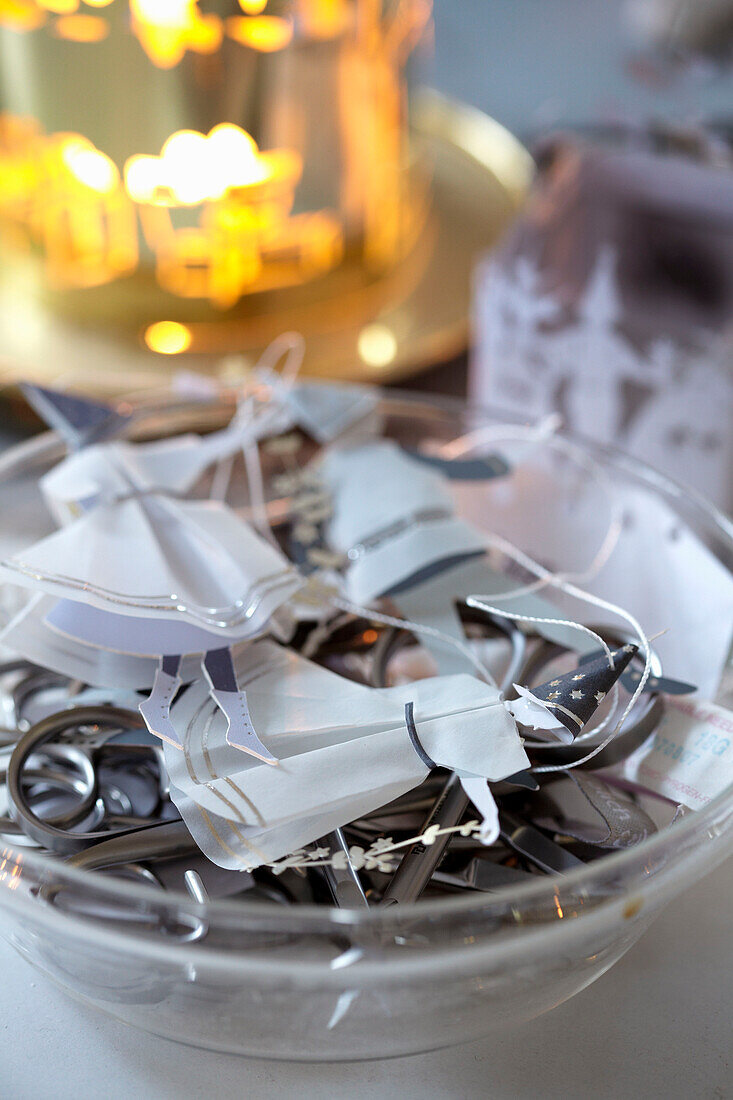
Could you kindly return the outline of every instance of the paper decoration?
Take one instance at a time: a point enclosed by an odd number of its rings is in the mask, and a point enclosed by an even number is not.
[[[51,390],[35,385],[22,384],[21,388],[25,397],[39,415],[52,428],[58,431],[71,450],[100,440],[109,438],[122,428],[129,420],[129,413],[119,411],[106,404],[95,402],[87,398]]]
[[[333,517],[326,526],[327,544],[347,559],[346,595],[358,603],[367,603],[379,596],[397,592],[470,556],[483,553],[484,541],[479,532],[455,516],[447,480],[406,454],[393,442],[381,439],[365,445],[326,453],[321,464],[323,482],[331,494]]]
[[[57,598],[43,620],[48,629],[80,645],[138,657],[160,657],[161,663],[154,676],[152,694],[140,709],[150,731],[175,745],[177,737],[169,719],[169,706],[181,682],[182,658],[189,653],[204,653],[203,667],[212,695],[227,717],[230,741],[261,759],[272,759],[252,728],[244,698],[236,685],[229,646],[267,631],[272,616],[303,583],[279,550],[262,538],[221,501],[187,501],[179,497],[214,459],[231,452],[243,433],[243,423],[237,418],[226,430],[205,438],[189,435],[153,444],[99,443],[75,451],[42,479],[41,490],[64,526],[41,541],[0,562],[0,575],[8,582]],[[17,619],[3,640],[19,640]],[[55,406],[55,417],[63,416],[67,406],[62,397]],[[31,599],[27,613],[37,616],[38,604]]]
[[[639,749],[610,771],[614,774],[694,810],[700,810],[733,783],[733,713],[722,707],[703,701],[672,698],[666,700],[664,715],[658,728]]]
[[[200,682],[192,685],[174,706],[170,716],[183,746],[183,754],[166,747],[166,762],[172,779],[174,800],[205,855],[224,867],[250,867],[272,862],[410,790],[423,780],[430,770],[410,740],[404,708],[411,703],[419,743],[431,761],[458,772],[470,785],[484,821],[495,811],[486,780],[496,781],[525,768],[528,763],[514,722],[495,689],[470,676],[436,677],[390,689],[371,689],[347,680],[265,640],[240,649],[234,666],[239,685],[246,691],[250,714],[260,737],[279,761],[277,767],[264,767],[227,745],[225,725]],[[496,834],[493,829],[483,831],[486,840]]]
[[[642,690],[646,693],[661,693],[667,695],[683,695],[695,693],[697,689],[695,685],[681,681],[662,675],[658,675],[652,672],[646,681]],[[618,678],[629,694],[633,694],[641,681],[643,669],[638,668],[628,669]],[[580,664],[595,660],[601,656],[602,651],[597,651],[582,655],[579,660]]]
[[[475,285],[476,348],[471,373],[471,397],[480,404],[499,406],[533,420],[557,411],[569,430],[618,446],[695,489],[727,510],[733,503],[731,416],[733,412],[733,385],[727,365],[730,358],[730,337],[691,329],[689,345],[683,347],[662,333],[634,343],[626,336],[613,247],[599,247],[590,277],[575,307],[569,311],[560,295],[548,292],[533,261],[523,255],[511,260],[490,258],[480,267]]]
[[[541,446],[523,457],[520,476],[485,482],[479,492],[468,483],[451,482],[457,514],[472,514],[477,525],[504,538],[552,571],[585,574],[613,519],[612,505],[623,522],[623,531],[608,561],[592,576],[585,577],[581,586],[592,594],[621,605],[652,633],[667,630],[654,644],[666,675],[697,686],[701,698],[714,698],[733,636],[733,577],[701,540],[657,492],[619,474],[613,477],[613,498],[607,499],[591,472],[572,468],[564,456],[555,454],[551,446]],[[582,617],[594,624],[618,627],[619,619],[600,610],[593,611],[553,590],[551,599],[564,618]],[[581,651],[597,650],[597,644],[581,646],[580,634],[569,630],[564,644]],[[505,573],[502,579],[507,588],[517,586]],[[545,589],[537,595],[547,598],[550,590]]]
[[[638,685],[637,647],[629,642],[609,657],[571,622],[582,615],[568,593],[524,591],[526,577],[506,547],[485,552],[496,530],[553,570],[581,573],[620,505],[625,519],[619,544],[588,580],[618,606],[583,608],[582,618],[617,620],[628,598],[640,620],[658,629],[652,613],[662,607],[691,625],[683,637],[661,643],[679,662],[704,671],[709,683],[719,671],[730,632],[731,579],[655,497],[627,485],[609,495],[589,465],[558,462],[539,434],[515,449],[491,443],[457,456],[448,448],[408,453],[386,439],[376,439],[376,397],[371,390],[303,385],[263,367],[227,427],[204,437],[192,434],[138,445],[114,438],[126,414],[48,390],[28,393],[66,440],[71,453],[42,479],[40,488],[60,529],[2,557],[0,579],[31,595],[0,636],[15,652],[92,686],[81,699],[130,698],[129,691],[153,689],[139,707],[150,731],[163,740],[173,799],[204,855],[225,869],[341,868],[358,884],[357,869],[391,872],[402,853],[422,845],[436,854],[453,833],[489,845],[499,838],[540,870],[563,872],[580,865],[581,857],[534,826],[609,849],[637,843],[655,827],[641,810],[632,815],[605,785],[581,775],[572,779],[602,824],[564,816],[547,796],[544,819],[520,816],[539,790],[521,738],[570,742],[582,731],[619,677],[630,692]],[[377,690],[345,679],[272,640],[296,638],[315,653],[349,600],[383,622],[407,624],[435,655],[441,675]],[[714,786],[708,765],[691,777],[676,772],[711,754],[725,773],[729,715],[684,711],[693,731],[664,727],[623,766],[622,778],[664,794],[685,788],[694,802]],[[235,453],[243,448],[255,515],[260,444],[283,467],[268,486],[288,504],[276,544],[262,507],[257,531],[222,500],[190,499],[191,490],[214,463],[226,472]],[[375,837],[361,819],[419,786],[436,767],[452,771],[457,810],[410,838]],[[492,650],[498,680],[515,683],[519,698],[507,703],[496,686],[477,677],[456,603],[465,598],[490,627],[506,624],[502,655]],[[524,631],[535,632],[580,655],[577,668],[535,687],[520,681]],[[313,463],[297,467],[302,441],[294,426],[322,445]],[[692,685],[654,674],[648,688],[681,692]],[[327,839],[352,821],[364,844]],[[500,609],[528,618],[514,627]],[[502,659],[510,641],[514,672]],[[463,516],[485,523],[489,536]],[[675,762],[664,771],[658,755]]]
[[[269,388],[268,400],[281,408],[283,416],[281,431],[297,425],[319,443],[326,443],[347,436],[352,443],[361,436],[368,437],[376,433],[382,422],[377,413],[378,401],[377,391],[370,387],[322,382],[297,382],[290,384],[273,370],[262,368],[255,372],[256,379]]]
[[[638,650],[637,645],[627,645],[612,651],[610,661],[606,654],[580,664],[570,672],[560,675],[529,690],[522,685],[514,685],[520,696],[520,701],[508,704],[514,716],[520,724],[535,728],[535,720],[540,723],[539,728],[552,729],[553,725],[546,724],[545,716],[549,712],[550,717],[565,727],[572,737],[580,733],[623,673]]]
[[[359,604],[367,604],[387,594],[407,619],[463,642],[465,636],[455,602],[474,593],[502,592],[517,586],[511,579],[492,568],[486,555],[486,539],[480,530],[460,517],[462,493],[473,502],[477,484],[482,494],[492,485],[505,498],[514,499],[515,491],[510,464],[492,453],[484,460],[480,456],[469,467],[466,461],[427,462],[408,455],[390,441],[382,440],[326,455],[319,467],[324,484],[332,495],[332,517],[323,528],[328,545],[344,558],[345,596]],[[443,639],[425,634],[420,641],[434,655],[441,673],[476,670],[463,651]],[[546,618],[559,618],[558,608],[545,597],[531,595],[502,604],[503,609]],[[540,632],[562,644],[578,644],[577,633],[565,627],[539,626]],[[454,465],[459,476],[450,479],[442,473]]]

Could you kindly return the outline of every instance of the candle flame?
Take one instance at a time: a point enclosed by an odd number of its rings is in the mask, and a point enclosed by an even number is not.
[[[228,36],[243,45],[260,52],[267,53],[281,50],[288,46],[293,36],[293,24],[288,20],[273,16],[264,16],[248,17],[234,16],[226,19],[226,31]]]
[[[251,136],[235,124],[223,123],[213,128],[208,135],[189,130],[178,131],[169,137],[161,149],[160,156],[134,156],[126,162],[124,170],[126,191],[134,201],[163,206],[190,206],[218,199],[233,189],[248,188],[274,178],[278,172],[282,177],[290,167],[290,173],[300,175],[300,162],[296,154],[261,154]]]
[[[130,0],[130,10],[133,29],[150,60],[160,68],[173,68],[179,63],[187,50],[202,53],[212,53],[219,49],[222,39],[221,19],[215,14],[202,15],[195,0]],[[52,2],[70,2],[70,0],[52,0]]]
[[[78,182],[100,194],[108,194],[115,190],[120,181],[119,171],[110,158],[82,138],[73,135],[63,139],[61,146],[61,160]]]

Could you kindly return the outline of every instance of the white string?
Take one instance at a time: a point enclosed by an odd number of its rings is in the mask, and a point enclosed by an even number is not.
[[[250,439],[242,448],[250,494],[250,501],[254,525],[267,540],[277,547],[277,543],[274,536],[269,522],[258,442]]]
[[[561,425],[561,419],[558,414],[552,414],[533,425],[487,425],[458,437],[440,446],[440,452],[443,457],[450,459],[462,457],[479,445],[488,442],[497,442],[515,440],[540,444],[547,442],[553,437]]]
[[[471,595],[466,598],[467,605],[501,617],[506,618],[512,621],[568,627],[581,631],[594,639],[604,651],[609,660],[610,667],[614,668],[612,653],[608,645],[602,637],[590,628],[574,620],[568,620],[557,618],[541,617],[507,611],[496,607],[486,601],[493,597]]]
[[[531,444],[547,446],[568,457],[583,471],[591,474],[600,487],[608,502],[611,517],[605,535],[589,566],[583,570],[564,573],[548,573],[536,581],[491,597],[501,602],[538,591],[550,583],[550,577],[586,582],[595,578],[611,557],[623,530],[623,512],[616,495],[613,483],[607,472],[577,445],[556,435],[561,423],[560,417],[554,414],[533,426],[489,425],[466,434],[444,445],[440,451],[447,458],[459,457],[483,443],[510,440],[526,441]]]
[[[481,676],[487,680],[492,686],[497,686],[494,678],[488,668],[476,653],[467,644],[436,628],[415,622],[408,619],[389,615],[351,602],[341,597],[329,593],[329,600],[334,606],[346,611],[383,624],[411,631],[415,633],[433,637],[454,647],[470,660]]]
[[[287,332],[278,336],[266,347],[256,365],[255,369],[274,376],[276,363],[285,355],[285,361],[277,378],[277,390],[274,384],[270,385],[270,401],[261,413],[257,413],[253,394],[249,394],[239,403],[237,411],[228,430],[241,431],[241,444],[250,494],[251,511],[254,525],[266,539],[277,545],[269,522],[258,443],[263,423],[266,427],[273,419],[271,412],[279,407],[294,383],[304,358],[305,342],[301,334],[294,332]],[[234,461],[233,454],[221,459],[215,468],[210,495],[211,499],[225,501],[232,474]]]
[[[537,772],[550,772],[577,767],[595,757],[612,741],[623,725],[646,685],[651,669],[649,640],[636,618],[623,608],[556,577],[515,546],[499,536],[486,536],[488,542],[500,548],[508,556],[535,574],[547,578],[547,583],[573,597],[608,611],[626,620],[637,635],[645,661],[644,670],[638,684],[620,718],[607,737],[586,756],[568,765],[550,765],[532,769]],[[543,622],[539,618],[506,613],[506,617],[521,620]],[[595,633],[580,624],[566,624],[553,620],[545,620],[550,624],[578,626],[586,632]],[[501,615],[501,610],[485,604],[484,609]],[[613,662],[607,645],[602,641],[603,647],[613,666]],[[470,596],[466,601],[470,606],[476,597]]]
[[[271,413],[278,410],[295,382],[303,361],[305,350],[305,342],[303,336],[296,332],[287,332],[278,336],[265,348],[255,366],[254,370],[266,376],[270,392],[270,398],[261,414],[252,417],[248,402],[241,402],[229,428],[240,428],[240,420],[244,420],[245,428],[248,422],[256,427],[261,421],[267,424],[271,418]],[[285,360],[280,373],[275,370],[276,364],[285,355]]]
[[[344,614],[318,624],[311,632],[301,650],[302,656],[310,659],[325,642],[339,629],[349,621],[350,617],[350,613],[344,613]]]
[[[535,581],[508,591],[496,594],[491,598],[502,601],[536,593],[551,583],[551,579],[562,581],[571,581],[586,582],[592,580],[599,574],[610,558],[616,547],[623,529],[623,517],[619,515],[613,517],[599,549],[587,569],[580,572],[548,572],[546,576]]]
[[[305,352],[305,341],[301,333],[290,331],[281,334],[274,339],[263,352],[254,369],[272,372],[279,360],[285,355],[285,362],[279,373],[279,378],[289,387],[293,384],[302,365]]]

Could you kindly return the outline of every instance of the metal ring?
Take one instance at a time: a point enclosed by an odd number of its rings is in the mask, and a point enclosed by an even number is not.
[[[144,724],[141,716],[137,713],[114,707],[86,707],[63,711],[40,721],[20,739],[8,762],[7,779],[8,794],[12,815],[29,837],[46,848],[61,854],[73,854],[111,836],[110,831],[98,830],[76,833],[51,825],[36,815],[27,803],[23,793],[23,770],[28,757],[58,735],[70,729],[86,725],[125,729],[142,728]],[[117,834],[134,831],[135,825],[127,829],[116,830]]]
[[[84,821],[94,809],[98,795],[95,771],[89,756],[73,747],[48,744],[36,750],[39,757],[45,757],[58,766],[34,766],[33,753],[28,756],[20,772],[20,786],[22,803],[27,808],[31,808],[26,788],[31,782],[41,782],[66,793],[71,792],[79,796],[71,807],[63,812],[42,819],[47,825],[66,830]]]

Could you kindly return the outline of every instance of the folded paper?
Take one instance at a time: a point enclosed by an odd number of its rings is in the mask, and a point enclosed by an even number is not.
[[[273,760],[254,732],[233,672],[230,646],[265,633],[278,609],[301,587],[302,579],[276,546],[262,537],[222,501],[185,500],[181,498],[211,462],[227,454],[249,429],[240,413],[226,429],[207,437],[187,435],[148,445],[113,441],[80,447],[42,478],[41,489],[62,526],[57,531],[0,562],[0,578],[34,592],[26,613],[38,624],[39,593],[56,599],[44,608],[43,625],[81,653],[96,648],[135,658],[161,658],[154,675],[151,696],[139,707],[150,731],[173,744],[177,738],[169,719],[169,706],[182,682],[183,658],[190,653],[202,653],[206,684],[226,718],[230,741],[261,760]],[[16,616],[2,641],[17,643],[22,624]],[[54,405],[54,416],[64,415],[65,403]]]
[[[513,715],[520,724],[536,729],[565,729],[572,739],[580,733],[626,669],[638,650],[636,645],[629,644],[612,651],[610,656],[603,654],[592,660],[582,662],[571,671],[557,676],[529,690],[522,685],[513,685],[519,694],[519,699],[508,704]],[[564,735],[560,740],[568,740]]]
[[[437,677],[389,689],[373,689],[342,678],[265,639],[241,649],[234,658],[237,681],[246,692],[250,716],[261,740],[279,761],[276,767],[266,767],[236,751],[227,743],[225,725],[201,683],[194,683],[172,707],[171,717],[184,752],[165,747],[175,802],[204,852],[216,863],[231,867],[269,863],[410,790],[424,780],[430,768],[412,744],[405,717],[405,705],[410,703],[419,742],[429,759],[469,780],[480,817],[488,819],[485,840],[494,836],[493,802],[487,785],[529,766],[515,724],[496,689],[468,675]]]

